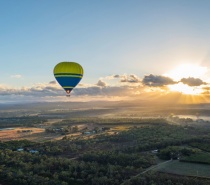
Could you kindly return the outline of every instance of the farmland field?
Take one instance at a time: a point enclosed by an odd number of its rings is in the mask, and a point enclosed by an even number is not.
[[[199,163],[206,164],[210,164],[210,155],[209,153],[199,152],[200,153],[193,154],[193,155],[182,158],[182,161],[185,162]]]
[[[168,173],[180,175],[191,176],[207,177],[210,178],[210,165],[202,164],[193,163],[181,162],[177,161],[179,160],[175,160],[169,163],[165,163],[162,165],[161,165],[154,169],[156,171]]]
[[[39,142],[40,141],[44,141],[51,140],[53,138],[60,137],[60,135],[51,134],[47,134],[45,133],[45,129],[41,128],[27,127],[15,127],[17,128],[1,130],[0,133],[0,140],[3,141],[19,140],[26,139],[31,141],[35,141]]]

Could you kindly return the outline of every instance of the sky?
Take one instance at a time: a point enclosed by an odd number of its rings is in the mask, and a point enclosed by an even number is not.
[[[27,1],[8,0],[6,1],[0,0],[0,71],[1,75],[0,84],[0,103],[8,102],[41,101],[84,101],[107,100],[113,101],[118,100],[159,100],[183,102],[209,102],[210,88],[210,11],[210,0],[204,0],[107,0],[45,0]],[[84,67],[84,76],[79,85],[74,89],[70,98],[65,97],[65,93],[55,80],[53,73],[54,66],[61,61],[76,61]]]

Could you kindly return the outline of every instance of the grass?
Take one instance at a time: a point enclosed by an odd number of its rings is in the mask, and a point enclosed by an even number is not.
[[[210,155],[209,153],[199,152],[200,153],[196,153],[186,157],[182,158],[183,161],[188,162],[193,162],[197,163],[195,162],[199,163],[210,164]]]
[[[210,178],[210,165],[202,164],[193,163],[181,162],[177,161],[179,160],[175,160],[169,163],[166,163],[155,168],[153,169],[156,171],[162,172],[175,174],[180,175],[191,176],[208,177]]]

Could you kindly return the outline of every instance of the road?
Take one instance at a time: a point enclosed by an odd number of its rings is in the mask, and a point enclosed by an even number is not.
[[[166,163],[168,163],[172,161],[172,158],[171,160],[165,161],[154,166],[152,166],[148,168],[144,171],[140,173],[133,177],[136,177],[149,171],[154,169],[155,168],[160,166]]]
[[[125,185],[125,183],[129,181],[133,178],[137,177],[145,173],[158,167],[166,163],[172,162],[174,160],[171,159],[167,161],[165,161],[156,165],[152,166],[148,168],[142,172],[134,176],[133,176],[128,180],[127,180],[120,185]]]

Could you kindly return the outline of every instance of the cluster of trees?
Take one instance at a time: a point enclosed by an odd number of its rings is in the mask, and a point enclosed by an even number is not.
[[[192,148],[179,146],[170,146],[160,150],[158,154],[158,156],[159,158],[164,160],[175,159],[179,159],[183,157],[184,156],[189,156],[197,152],[197,150]]]
[[[117,151],[113,151],[105,152],[107,151],[104,151],[100,152],[90,152],[83,155],[81,155],[80,159],[84,160],[86,162],[94,162],[94,161],[104,165],[110,164],[113,165],[119,165],[124,167],[129,166],[131,166],[135,168],[146,168],[154,164],[156,164],[156,161],[155,156],[150,153],[132,153],[130,154],[124,153]]]
[[[208,152],[210,152],[210,139],[205,139],[195,142],[193,142],[189,143],[190,146],[201,149],[202,150]]]
[[[105,164],[101,164],[95,161],[91,162],[86,162],[82,160],[73,160],[65,158],[51,157],[44,155],[40,155],[32,154],[24,152],[19,152],[5,149],[7,150],[0,151],[0,179],[9,184],[23,185],[28,184],[47,184],[56,185],[60,184],[64,185],[71,184],[86,184],[97,185],[102,184],[106,185],[110,184],[117,185],[121,183],[125,180],[130,178],[131,175],[139,172],[139,170],[130,166],[123,167],[119,165]]]
[[[158,157],[161,159],[165,160],[174,159],[178,159],[182,162],[203,163],[201,164],[210,164],[210,153],[204,152],[202,150],[195,148],[179,146],[170,146],[160,150],[158,153]]]
[[[17,148],[20,148],[31,147],[35,145],[35,143],[31,141],[27,140],[13,140],[15,141],[1,142],[0,143],[0,150],[10,149],[11,150],[17,150]]]
[[[156,124],[151,126],[146,126],[138,128],[133,128],[127,131],[123,131],[116,135],[105,136],[103,135],[96,137],[95,142],[103,142],[107,141],[115,146],[115,148],[122,150],[125,150],[129,152],[132,151],[138,151],[138,152],[156,149],[164,148],[168,146],[188,144],[189,143],[202,140],[205,138],[209,138],[209,130],[205,130],[205,129],[202,130],[196,129],[193,127],[186,128],[181,126],[175,125],[160,124]]]
[[[38,124],[44,124],[42,123],[47,122],[47,119],[37,116],[25,116],[21,117],[14,117],[4,118],[0,118],[0,123],[1,127],[13,127],[26,126],[24,127],[36,126]]]

